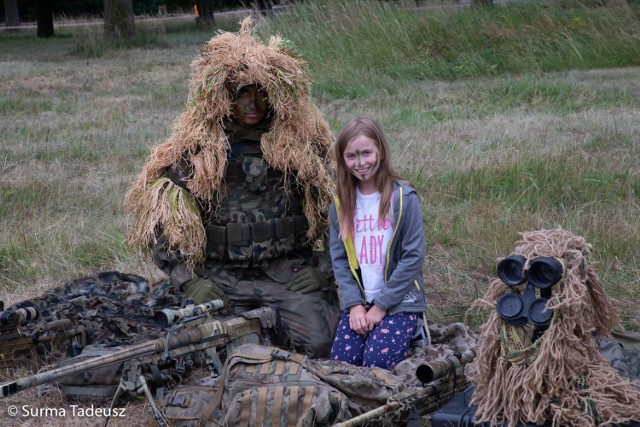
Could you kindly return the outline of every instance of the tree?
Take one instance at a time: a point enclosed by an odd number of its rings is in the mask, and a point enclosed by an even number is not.
[[[54,36],[53,15],[53,0],[37,0],[36,4],[37,10],[36,18],[37,24],[37,37],[48,38]]]
[[[6,27],[19,27],[21,23],[19,13],[18,4],[17,0],[4,0],[4,7],[6,22]]]
[[[104,34],[105,38],[110,40],[123,38],[130,39],[135,35],[135,24],[133,10],[133,0],[104,0]]]
[[[196,0],[197,13],[196,24],[199,28],[211,28],[215,26],[214,9],[213,5],[211,0]]]

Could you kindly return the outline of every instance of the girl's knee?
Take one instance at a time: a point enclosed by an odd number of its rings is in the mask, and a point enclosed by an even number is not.
[[[331,351],[330,356],[330,360],[336,360],[348,363],[357,366],[363,366],[363,358],[361,352],[353,351],[349,348],[338,348],[334,345]]]
[[[389,370],[393,369],[399,362],[403,360],[402,358],[392,357],[381,357],[378,355],[372,356],[374,357],[369,357],[365,356],[362,365],[368,367],[376,367],[384,369]]]

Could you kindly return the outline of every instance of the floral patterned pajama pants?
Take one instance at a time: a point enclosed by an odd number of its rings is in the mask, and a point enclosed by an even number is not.
[[[349,328],[349,309],[341,315],[330,355],[330,359],[343,361],[358,366],[374,366],[390,370],[407,357],[411,340],[415,333],[418,323],[418,313],[399,313],[392,315],[386,315],[379,324],[366,336],[359,335]]]

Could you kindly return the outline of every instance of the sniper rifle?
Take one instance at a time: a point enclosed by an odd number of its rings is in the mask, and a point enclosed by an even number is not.
[[[222,367],[218,352],[229,344],[236,345],[252,342],[258,343],[262,337],[269,336],[265,332],[276,325],[276,313],[272,308],[264,307],[242,313],[236,317],[225,320],[212,319],[209,313],[223,307],[222,300],[215,300],[199,306],[191,306],[171,312],[166,310],[156,316],[156,320],[167,325],[173,324],[165,336],[144,343],[127,346],[110,354],[99,356],[73,363],[72,358],[63,366],[0,385],[0,398],[4,398],[26,389],[48,383],[52,383],[69,376],[116,364],[123,364],[120,382],[111,402],[110,414],[120,396],[125,392],[139,393],[144,392],[151,405],[155,418],[159,425],[164,426],[162,415],[155,403],[147,384],[147,380],[157,385],[161,367],[171,366],[175,370],[184,370],[186,359],[196,353],[205,353],[207,363],[214,373],[220,374]],[[158,399],[162,399],[163,387],[157,387],[156,394]],[[176,319],[180,323],[173,323]]]
[[[385,405],[372,410],[341,423],[335,424],[334,427],[351,427],[367,425],[376,420],[395,416],[395,421],[399,422],[402,417],[408,424],[408,415],[415,415],[424,416],[437,410],[456,394],[468,385],[469,381],[464,372],[465,365],[472,361],[476,355],[474,350],[469,350],[462,352],[456,352],[451,356],[418,366],[416,370],[416,376],[424,387],[413,389],[391,396]]]

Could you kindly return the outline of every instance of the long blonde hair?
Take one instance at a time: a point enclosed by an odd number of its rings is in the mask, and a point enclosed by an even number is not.
[[[379,124],[373,118],[366,116],[361,116],[350,119],[339,132],[336,142],[334,152],[336,163],[337,187],[336,191],[341,207],[339,211],[340,236],[343,240],[353,234],[354,228],[353,218],[355,213],[356,203],[356,188],[359,180],[351,174],[344,159],[344,153],[349,142],[359,136],[365,136],[375,141],[380,155],[379,160],[380,164],[375,177],[376,187],[381,194],[381,200],[379,210],[379,219],[383,220],[389,216],[391,201],[394,185],[394,181],[400,179],[391,166],[389,145]]]

